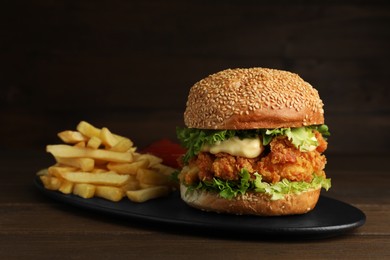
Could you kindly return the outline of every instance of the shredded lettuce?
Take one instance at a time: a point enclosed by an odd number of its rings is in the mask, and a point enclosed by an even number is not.
[[[248,191],[268,194],[271,200],[278,200],[283,198],[287,194],[298,194],[313,188],[319,188],[321,187],[327,190],[331,187],[331,180],[314,174],[313,179],[310,183],[301,181],[295,182],[284,179],[281,181],[274,184],[270,184],[262,181],[262,177],[259,173],[254,173],[255,179],[252,179],[249,173],[246,169],[242,169],[240,173],[240,181],[228,181],[215,178],[211,181],[200,181],[197,185],[189,187],[188,192],[199,189],[202,189],[210,191],[218,192],[221,197],[227,199],[231,199],[239,195],[243,195]]]
[[[294,146],[304,152],[312,150],[312,148],[318,146],[318,142],[316,138],[312,128],[308,127],[301,127],[297,128],[283,128],[270,130],[266,130],[266,135],[268,140],[263,140],[263,145],[267,145],[271,140],[273,138],[268,138],[271,137],[277,136],[279,135],[283,135],[287,136]],[[264,144],[264,141],[268,142]]]
[[[268,145],[274,137],[283,135],[287,136],[294,145],[296,147],[302,151],[308,151],[314,146],[318,146],[313,130],[318,130],[326,139],[330,134],[327,125],[320,125],[318,126],[313,126],[294,128],[263,129],[243,130],[210,130],[190,128],[177,128],[176,130],[178,139],[181,143],[183,147],[187,149],[187,151],[183,158],[183,162],[186,164],[193,157],[199,153],[204,145],[212,145],[218,142],[237,136],[242,139],[245,138],[254,138],[258,136],[262,136],[262,142],[264,146]]]
[[[313,175],[313,179],[310,183],[302,181],[296,182],[285,179],[281,181],[274,184],[271,184],[261,181],[261,175],[256,174],[255,185],[255,191],[268,194],[271,198],[271,200],[276,200],[283,199],[284,195],[292,193],[294,194],[298,194],[307,190],[321,187],[327,191],[331,186],[331,180],[329,177],[328,179],[317,175]]]

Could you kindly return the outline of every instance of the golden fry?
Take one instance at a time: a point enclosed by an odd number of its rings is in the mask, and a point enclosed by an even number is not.
[[[102,144],[102,140],[101,140],[97,137],[94,136],[90,138],[87,143],[86,146],[93,149],[98,149],[101,144]]]
[[[111,201],[116,201],[114,202],[121,200],[124,196],[124,192],[122,188],[109,186],[96,186],[95,192],[95,196],[107,199]]]
[[[113,135],[109,130],[108,128],[104,127],[103,127],[100,132],[100,139],[101,139],[103,144],[108,148],[115,146],[118,142],[118,139],[115,137]]]
[[[64,142],[70,144],[75,144],[81,142],[83,142],[87,140],[87,137],[82,134],[81,133],[76,131],[67,130],[59,133],[58,132],[58,137]]]
[[[81,121],[77,126],[77,130],[84,135],[90,138],[93,137],[99,137],[100,135],[100,129],[99,129],[88,123],[84,121]]]
[[[45,188],[51,190],[58,190],[60,188],[61,184],[61,183],[60,179],[54,176],[42,175],[40,178]]]
[[[94,197],[96,186],[92,184],[78,183],[74,184],[73,193],[74,194],[83,198],[90,198]]]
[[[129,176],[127,175],[120,175],[113,172],[92,173],[88,172],[64,172],[60,174],[62,178],[75,183],[86,183],[100,185],[106,185],[119,186],[123,185],[129,180]]]
[[[168,195],[171,191],[169,187],[165,186],[154,186],[156,187],[152,187],[133,191],[127,191],[126,194],[127,196],[131,201],[141,203],[151,199],[153,199],[164,196]]]
[[[60,186],[58,190],[63,193],[65,194],[69,194],[72,193],[73,189],[74,183],[64,180],[65,181],[62,181]]]
[[[122,153],[105,150],[98,149],[96,150],[88,148],[83,148],[59,144],[61,145],[47,145],[46,150],[54,156],[56,157],[71,158],[75,158],[84,157],[103,160],[117,162],[132,162],[132,153]]]

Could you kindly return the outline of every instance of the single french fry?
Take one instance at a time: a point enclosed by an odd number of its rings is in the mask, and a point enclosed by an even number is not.
[[[127,191],[126,194],[127,196],[131,201],[141,203],[151,199],[155,199],[156,198],[168,195],[170,191],[170,188],[166,186],[154,186],[156,187],[151,187],[149,188],[131,191]]]
[[[124,139],[119,140],[115,145],[108,149],[111,151],[122,152],[126,152],[131,151],[130,149],[132,148],[133,144],[133,143],[130,139],[126,138],[122,138]]]
[[[120,174],[127,174],[136,175],[139,168],[145,168],[147,167],[149,162],[146,160],[142,160],[138,161],[130,163],[119,163],[111,162],[107,164],[107,168],[110,170]]]
[[[44,176],[40,176],[40,178],[45,188],[51,190],[58,190],[60,188],[61,184],[61,180],[58,178],[54,176],[42,175]]]
[[[75,144],[81,142],[83,142],[87,140],[86,136],[85,136],[79,132],[75,131],[67,130],[59,133],[58,132],[58,137],[64,142],[70,144]]]
[[[138,179],[140,183],[149,184],[157,186],[164,185],[170,185],[171,181],[171,180],[168,176],[160,174],[157,171],[149,169],[144,169],[140,168],[137,172],[137,181]]]
[[[78,184],[74,184],[73,193],[74,194],[83,198],[91,198],[94,196],[96,188],[96,186],[92,184],[80,183],[76,183]]]
[[[99,137],[100,135],[100,129],[99,129],[95,127],[89,123],[84,121],[81,121],[76,127],[79,132],[86,136],[90,138],[93,137]]]
[[[46,151],[50,153],[56,157],[69,158],[73,158],[84,157],[103,160],[117,162],[132,162],[132,153],[122,153],[110,151],[106,150],[98,149],[83,148],[59,144],[61,145],[47,145]]]
[[[61,172],[61,177],[66,180],[77,183],[86,183],[100,185],[106,185],[119,186],[123,185],[129,180],[129,176],[127,175],[120,175],[113,172],[92,173],[88,172],[63,172],[62,174]]]
[[[115,137],[113,135],[108,128],[104,127],[103,127],[100,132],[100,139],[101,139],[103,144],[104,144],[106,148],[110,148],[114,146],[118,143],[118,139]]]
[[[81,169],[83,171],[90,171],[94,169],[94,160],[90,158],[69,158],[55,157],[56,161],[61,164],[77,168]]]
[[[61,192],[65,194],[69,194],[72,193],[73,189],[74,183],[64,180],[61,184],[58,190]]]
[[[114,202],[121,200],[124,196],[125,195],[123,189],[118,187],[106,186],[96,186],[95,195],[95,196],[107,199],[111,201],[116,201]]]
[[[93,149],[98,149],[101,144],[102,144],[102,140],[100,140],[100,138],[94,136],[90,138],[87,143],[86,146]]]

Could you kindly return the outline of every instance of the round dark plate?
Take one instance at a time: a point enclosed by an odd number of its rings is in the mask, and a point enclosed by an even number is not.
[[[98,198],[84,199],[74,195],[67,195],[57,191],[45,190],[38,176],[34,180],[34,185],[44,194],[53,199],[75,206],[130,219],[166,225],[173,227],[178,227],[182,230],[197,230],[198,232],[223,232],[224,234],[237,235],[254,236],[260,239],[265,239],[274,237],[283,238],[301,238],[305,239],[329,237],[342,234],[363,225],[366,219],[365,214],[357,208],[343,202],[327,197],[321,196],[314,210],[304,215],[273,217],[242,216],[205,212],[189,207],[181,200],[179,192],[174,192],[169,196],[142,203],[135,203],[125,198],[119,202],[113,202]]]

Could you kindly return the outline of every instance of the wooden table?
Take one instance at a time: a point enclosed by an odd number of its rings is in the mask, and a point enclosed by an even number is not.
[[[50,156],[42,152],[30,151],[0,151],[1,173],[3,180],[0,185],[0,259],[24,259],[32,257],[53,259],[62,258],[78,258],[82,259],[105,258],[147,259],[154,258],[176,258],[199,259],[209,258],[230,259],[245,259],[278,258],[287,257],[292,258],[369,259],[390,259],[390,199],[388,157],[344,156],[328,156],[327,175],[332,178],[333,186],[326,196],[338,199],[353,205],[364,211],[367,217],[365,225],[341,236],[318,240],[269,240],[265,237],[257,236],[235,238],[231,237],[227,238],[216,235],[155,226],[150,226],[142,222],[116,218],[77,208],[54,201],[40,193],[32,184],[36,171],[53,163]]]

